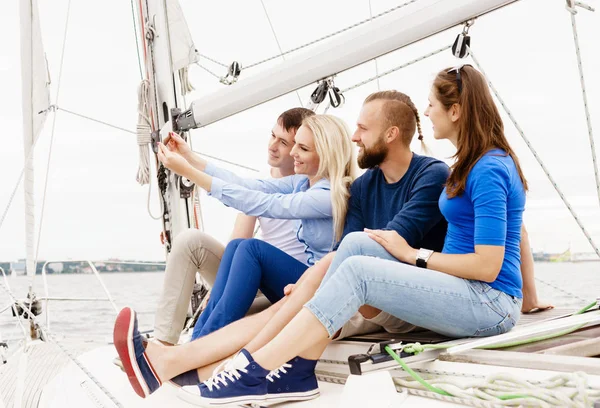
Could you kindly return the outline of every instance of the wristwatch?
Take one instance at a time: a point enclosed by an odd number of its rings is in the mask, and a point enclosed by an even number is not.
[[[423,268],[427,268],[427,263],[431,256],[434,252],[435,251],[423,248],[420,248],[417,253],[416,260],[416,266]]]

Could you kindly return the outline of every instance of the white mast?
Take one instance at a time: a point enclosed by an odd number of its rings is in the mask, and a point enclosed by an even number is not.
[[[181,38],[174,44],[177,49],[173,50],[173,43],[171,39],[171,29],[178,29],[178,36],[191,42],[191,37],[187,34],[187,26],[176,0],[137,0],[138,10],[146,71],[146,78],[149,82],[150,86],[149,90],[151,126],[154,132],[162,131],[162,136],[166,136],[166,131],[171,130],[171,110],[175,108],[185,108],[180,83],[178,70],[182,64],[177,52],[180,47]],[[166,191],[164,197],[163,227],[169,238],[165,240],[168,254],[173,239],[182,231],[192,226],[193,203],[191,199],[182,197],[180,177],[166,169],[167,179]],[[190,48],[184,48],[185,55],[190,55]],[[178,63],[174,65],[174,54]],[[175,20],[174,27],[169,26]]]
[[[179,129],[202,127],[315,82],[416,42],[452,27],[519,0],[448,0],[434,2],[416,11],[398,16],[398,11],[373,21],[369,24],[338,36],[326,43],[314,47],[311,51],[287,60],[254,76],[240,80],[234,85],[193,102],[189,110],[177,120]]]
[[[50,104],[48,88],[47,71],[43,49],[38,14],[37,0],[22,0],[20,4],[21,20],[21,60],[22,82],[22,105],[25,167],[24,172],[25,214],[26,242],[26,265],[27,275],[31,276],[35,274],[34,232],[35,228],[34,199],[34,185],[33,148],[42,128]]]

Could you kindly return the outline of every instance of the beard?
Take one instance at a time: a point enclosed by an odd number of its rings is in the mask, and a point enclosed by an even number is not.
[[[384,141],[383,138],[379,138],[375,145],[367,149],[365,145],[359,146],[363,148],[362,152],[358,158],[358,164],[361,169],[370,169],[375,167],[379,165],[384,161],[387,156],[389,148]]]

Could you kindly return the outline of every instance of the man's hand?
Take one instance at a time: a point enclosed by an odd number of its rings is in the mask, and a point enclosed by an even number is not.
[[[411,247],[402,236],[400,236],[395,230],[375,230],[365,229],[364,231],[367,233],[369,237],[381,245],[393,256],[400,261],[415,265],[417,250]]]
[[[158,157],[165,167],[171,170],[181,176],[189,178],[191,173],[194,169],[188,162],[180,153],[169,150],[166,146],[159,142],[158,146],[159,150],[158,153]]]

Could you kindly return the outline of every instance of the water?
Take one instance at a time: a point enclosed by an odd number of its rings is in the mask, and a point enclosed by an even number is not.
[[[587,263],[536,263],[537,286],[540,299],[551,302],[556,306],[580,307],[600,297],[600,261]],[[97,344],[104,344],[111,339],[114,320],[116,313],[109,302],[89,302],[55,301],[50,303],[50,329],[60,340],[79,345],[88,344],[91,349]],[[131,306],[137,311],[141,331],[152,329],[157,301],[161,291],[164,273],[126,273],[100,274],[118,307]],[[104,291],[94,275],[48,275],[49,297],[104,297]],[[9,311],[0,314],[0,334],[3,339],[22,339],[21,330]],[[8,280],[13,292],[20,298],[26,295],[30,278],[19,276]],[[44,292],[42,279],[37,275],[34,288],[38,296],[43,296]],[[6,294],[0,291],[0,309],[9,302]],[[46,317],[44,312],[40,317],[44,323]]]

